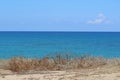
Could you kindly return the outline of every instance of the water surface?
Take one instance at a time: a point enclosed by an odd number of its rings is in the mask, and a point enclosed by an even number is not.
[[[51,55],[57,53],[70,53],[74,55],[88,54],[96,56],[113,57],[120,57],[120,32],[0,32],[0,58],[9,58],[15,56],[35,57],[42,57],[47,55]]]

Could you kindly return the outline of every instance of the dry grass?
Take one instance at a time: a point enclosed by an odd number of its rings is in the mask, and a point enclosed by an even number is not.
[[[93,68],[100,67],[107,64],[107,60],[101,57],[92,57],[88,56],[85,56],[81,57],[76,60],[77,64],[77,68]]]
[[[40,60],[38,59],[29,59],[21,57],[15,57],[17,58],[12,58],[9,62],[9,66],[7,67],[11,70],[16,72],[30,70],[46,70],[51,68],[52,67],[50,63],[49,65],[49,59],[47,57]]]
[[[31,59],[20,57],[11,58],[9,61],[8,65],[8,69],[15,72],[27,71],[32,70],[59,70],[74,69],[84,69],[101,67],[107,65],[120,65],[120,59],[107,59],[100,57],[84,56],[82,56],[78,58],[71,58],[67,55],[64,55],[64,56],[60,54],[59,54],[55,56],[50,58],[51,57],[46,57],[42,59]]]

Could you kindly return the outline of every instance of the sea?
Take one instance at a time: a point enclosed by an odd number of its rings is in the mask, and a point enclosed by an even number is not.
[[[47,56],[52,56],[58,54],[68,54],[74,56],[88,55],[104,57],[111,58],[116,57],[120,57],[120,32],[34,32],[30,31],[32,32],[0,32],[0,59],[4,59],[14,57],[18,57],[18,56],[22,57],[33,58],[39,58]]]

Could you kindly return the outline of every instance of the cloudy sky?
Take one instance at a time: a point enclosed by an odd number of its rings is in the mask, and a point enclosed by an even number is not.
[[[0,0],[0,31],[119,31],[120,33],[120,0]]]

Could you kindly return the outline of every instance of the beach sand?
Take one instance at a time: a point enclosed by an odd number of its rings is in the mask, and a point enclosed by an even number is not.
[[[107,65],[107,67],[92,69],[88,69],[74,70],[58,71],[33,71],[21,73],[17,74],[19,73],[14,73],[8,70],[6,70],[0,69],[0,80],[120,80],[120,67],[118,66],[108,67]]]

